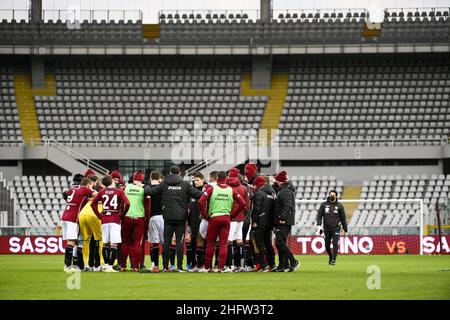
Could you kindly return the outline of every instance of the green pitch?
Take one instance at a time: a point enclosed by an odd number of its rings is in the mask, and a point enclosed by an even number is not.
[[[102,273],[86,272],[80,273],[77,280],[73,274],[63,273],[63,256],[16,255],[0,255],[0,299],[171,299],[324,299],[450,299],[450,256],[338,256],[337,266],[329,267],[326,256],[299,256],[301,267],[295,273],[231,273],[223,274],[175,273],[143,274],[127,272],[123,273]],[[376,284],[373,273],[367,274],[367,268],[372,265],[378,266],[381,273],[380,289],[368,289],[367,283]],[[66,286],[76,287],[78,282],[80,288],[71,290]]]

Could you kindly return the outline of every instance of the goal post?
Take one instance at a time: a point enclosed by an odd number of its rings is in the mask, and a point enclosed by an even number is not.
[[[341,236],[339,250],[345,254],[414,254],[435,253],[439,239],[427,238],[425,244],[425,216],[428,209],[424,204],[424,199],[343,199],[338,201],[343,204],[352,203],[357,203],[358,207],[354,211],[352,216],[347,220],[349,234],[347,238]],[[305,253],[319,254],[324,252],[323,243],[323,238],[315,235],[316,218],[319,207],[324,200],[320,199],[308,200],[296,199],[296,217],[292,232],[291,244],[299,254]]]

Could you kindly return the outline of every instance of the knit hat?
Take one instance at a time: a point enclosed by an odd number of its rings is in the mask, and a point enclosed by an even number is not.
[[[237,168],[234,168],[230,169],[228,173],[228,177],[238,177],[240,173],[240,170]]]
[[[96,175],[95,171],[89,168],[84,174],[84,177],[88,177],[90,175],[94,175],[94,176]]]
[[[133,175],[133,181],[138,181],[143,182],[145,178],[144,174],[143,172],[139,170],[140,171],[135,172]]]
[[[288,180],[287,177],[287,173],[286,171],[282,171],[278,173],[277,173],[275,177],[275,180],[278,182],[284,182]]]
[[[244,173],[247,178],[248,179],[249,179],[255,176],[258,170],[258,168],[256,164],[252,163],[249,163],[244,166]]]
[[[262,188],[262,187],[266,185],[266,180],[264,176],[258,176],[254,179],[253,184],[256,188],[258,190]]]
[[[114,179],[119,179],[117,180],[122,181],[122,177],[120,172],[118,171],[115,171],[111,172],[111,177]]]

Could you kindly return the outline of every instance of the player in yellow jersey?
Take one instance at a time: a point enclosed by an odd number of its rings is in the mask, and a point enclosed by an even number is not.
[[[80,231],[83,235],[85,244],[83,252],[83,258],[85,262],[89,261],[88,266],[84,270],[95,271],[100,271],[102,265],[104,265],[103,257],[100,253],[102,249],[102,237],[101,222],[95,214],[91,206],[92,201],[88,201],[79,214],[79,221]],[[98,192],[103,187],[100,183],[102,179],[97,179],[97,183],[95,188]],[[98,205],[100,213],[102,211],[101,204]]]

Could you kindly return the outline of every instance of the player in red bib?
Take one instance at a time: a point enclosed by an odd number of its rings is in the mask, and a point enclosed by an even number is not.
[[[96,196],[97,192],[92,189],[94,182],[88,178],[84,178],[81,182],[79,186],[77,185],[72,186],[71,189],[66,192],[66,199],[67,203],[61,218],[61,223],[63,238],[63,240],[67,240],[67,244],[65,250],[65,264],[64,271],[71,272],[81,270],[80,266],[82,258],[82,236],[79,231],[78,218],[79,213],[87,202],[88,198]],[[74,246],[78,244],[78,251],[76,255],[74,255]]]
[[[122,242],[121,235],[121,222],[122,218],[127,212],[130,205],[129,201],[123,190],[116,187],[111,176],[108,175],[102,178],[102,182],[105,188],[100,191],[91,203],[91,206],[95,213],[102,221],[102,234],[103,248],[102,252],[105,263],[103,270],[107,272],[117,272],[113,268],[113,264],[117,257],[117,244]],[[102,212],[98,212],[98,203],[102,202]]]

